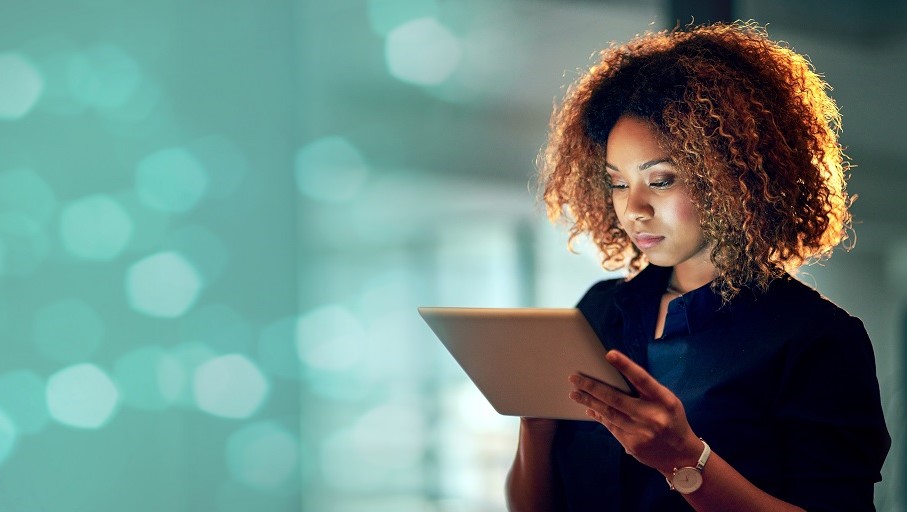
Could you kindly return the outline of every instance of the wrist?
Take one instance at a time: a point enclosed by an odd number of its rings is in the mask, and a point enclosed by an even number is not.
[[[665,460],[663,465],[657,469],[668,479],[673,475],[675,469],[683,467],[695,467],[703,451],[703,440],[691,432],[690,435],[686,436],[675,452],[675,456],[669,460]]]
[[[557,420],[550,419],[536,418],[521,417],[520,420],[521,431],[534,437],[553,436],[557,429]]]

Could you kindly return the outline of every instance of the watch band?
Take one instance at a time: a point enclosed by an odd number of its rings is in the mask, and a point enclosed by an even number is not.
[[[709,445],[705,441],[700,438],[703,443],[704,447],[697,464],[695,468],[701,472],[703,468],[711,454],[711,450]]]

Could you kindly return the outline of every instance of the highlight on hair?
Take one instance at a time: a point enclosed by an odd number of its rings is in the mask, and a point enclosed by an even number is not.
[[[751,22],[736,22],[645,34],[602,51],[600,61],[572,85],[552,116],[548,143],[539,157],[541,193],[550,219],[570,222],[570,245],[579,235],[587,234],[601,252],[602,267],[611,270],[626,268],[633,275],[648,263],[620,226],[607,186],[605,167],[607,136],[619,117],[630,114],[650,122],[689,190],[717,270],[712,286],[727,301],[748,285],[765,290],[771,281],[804,264],[827,257],[852,231],[845,181],[850,165],[837,139],[842,121],[836,105],[826,92],[830,88],[802,55],[768,38],[764,29]]]

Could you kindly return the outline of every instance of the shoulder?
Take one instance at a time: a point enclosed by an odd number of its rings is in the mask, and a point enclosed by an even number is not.
[[[619,322],[620,314],[616,307],[615,294],[627,281],[622,278],[613,279],[600,281],[591,286],[582,297],[576,307],[578,308],[601,339],[606,339]]]
[[[782,363],[782,380],[800,381],[804,375],[811,375],[810,380],[815,383],[823,383],[824,387],[832,386],[831,381],[849,381],[850,392],[861,388],[864,397],[878,395],[874,349],[863,322],[812,288],[793,278],[788,277],[773,283],[766,294],[755,301],[757,314],[749,319],[757,332],[775,340]],[[840,379],[842,374],[848,375],[847,379]],[[805,387],[801,381],[797,387]]]
[[[607,305],[613,301],[614,294],[621,284],[627,281],[622,278],[603,280],[592,285],[585,293],[576,307],[585,312],[595,310]]]
[[[860,333],[865,337],[865,330],[861,321],[846,311],[811,287],[790,276],[785,276],[772,282],[768,291],[763,294],[757,294],[751,302],[753,311],[760,320],[775,323],[793,332],[812,333],[805,338],[838,334],[849,335]]]

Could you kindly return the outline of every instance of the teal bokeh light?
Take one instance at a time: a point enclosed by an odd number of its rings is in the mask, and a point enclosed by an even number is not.
[[[65,368],[52,375],[48,380],[46,391],[47,406],[51,417],[59,423],[72,427],[86,429],[97,429],[108,423],[116,412],[119,401],[119,392],[111,378],[101,369],[93,364],[86,363]]]
[[[339,203],[348,201],[354,198],[365,184],[369,174],[368,168],[358,149],[343,137],[331,136],[312,141],[297,152],[295,166],[296,183],[300,193],[308,198],[327,203]]]
[[[147,156],[137,164],[135,186],[139,198],[146,206],[163,212],[174,213],[183,213],[194,209],[207,191],[209,181],[207,172],[197,158],[184,148],[176,147],[161,150]]]
[[[226,452],[228,469],[235,480],[252,487],[267,491],[278,489],[292,483],[291,478],[298,475],[300,448],[298,441],[287,429],[272,421],[261,421],[246,426],[237,431],[228,438]]]
[[[185,376],[179,369],[179,361],[159,346],[145,346],[121,356],[115,363],[114,375],[124,403],[129,406],[144,410],[163,410],[173,403],[179,396],[179,390],[185,383]]]
[[[44,85],[44,81],[40,73],[25,56],[14,52],[0,54],[0,120],[17,120],[27,115],[38,101],[41,96]]]
[[[73,96],[70,78],[70,70],[73,61],[80,53],[77,43],[59,33],[52,34],[42,34],[24,44],[22,48],[24,53],[31,57],[42,76],[44,85],[40,99],[35,108],[40,111],[57,115],[76,115],[85,111],[88,107]]]
[[[135,310],[150,316],[161,317],[178,317],[184,314],[196,301],[202,286],[202,281],[198,272],[181,254],[168,251],[149,256],[133,264],[127,271],[126,284],[127,296],[131,307]]]
[[[310,311],[300,316],[297,326],[296,339],[298,357],[306,367],[326,371],[337,371],[350,369],[360,362],[365,351],[365,342],[369,337],[358,319],[347,309],[339,305],[326,305]]]
[[[81,299],[71,298],[48,303],[36,311],[33,321],[33,330],[35,343],[41,352],[53,361],[68,364],[86,361],[100,347],[106,331],[103,319],[91,306]]]
[[[237,354],[229,354],[214,358],[198,366],[193,377],[193,392],[197,406],[202,410],[215,416],[240,419],[252,416],[263,404],[269,392],[269,384],[257,366],[245,356]]]
[[[11,454],[16,446],[18,435],[16,429],[16,425],[11,421],[6,412],[0,409],[0,465],[2,465]]]
[[[60,226],[62,245],[72,255],[90,260],[103,261],[113,260],[122,253],[130,240],[133,230],[133,223],[127,212],[118,202],[106,195],[98,194],[79,199],[66,205],[61,213]]]
[[[54,192],[45,180],[37,173],[29,169],[17,168],[0,173],[0,211],[18,213],[26,216],[41,225],[46,225],[52,220],[57,207],[57,201]]]
[[[26,370],[16,370],[0,376],[0,410],[5,411],[9,418],[15,425],[18,432],[22,434],[37,434],[44,428],[48,420],[48,413],[45,398],[45,382],[33,372]]]
[[[455,71],[460,61],[462,52],[460,40],[434,18],[426,17],[408,22],[396,28],[388,34],[385,44],[385,60],[390,74],[401,81],[424,86],[440,85]]]
[[[375,385],[377,381],[375,372],[364,363],[371,352],[367,343],[375,337],[368,333],[358,317],[341,304],[327,304],[302,313],[295,321],[293,336],[295,363],[300,364],[299,372],[311,392],[327,399],[342,402],[359,402],[376,391]],[[371,362],[380,367],[386,363],[373,358]]]
[[[375,33],[381,36],[386,36],[395,28],[411,20],[427,17],[437,17],[440,11],[437,0],[396,0],[392,1],[382,0],[368,0],[368,17],[370,26]]]
[[[127,103],[140,85],[142,77],[138,64],[121,48],[108,44],[102,44],[74,54],[68,63],[68,82],[72,96],[87,106],[102,109],[107,109],[120,107]]]
[[[192,341],[179,344],[169,350],[168,354],[172,356],[176,363],[175,365],[166,364],[161,369],[162,376],[161,381],[163,394],[168,397],[173,396],[178,405],[193,409],[197,406],[193,392],[192,379],[198,367],[217,357],[217,352],[203,342]],[[170,361],[169,357],[164,361]]]

